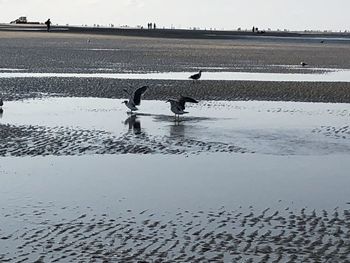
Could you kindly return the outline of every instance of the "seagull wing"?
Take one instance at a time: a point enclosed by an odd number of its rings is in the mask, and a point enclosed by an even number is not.
[[[140,105],[141,99],[142,94],[146,92],[148,88],[148,86],[144,86],[142,87],[137,89],[134,93],[133,100],[135,105]]]
[[[185,103],[187,102],[192,103],[198,103],[198,101],[190,97],[181,96],[178,102],[179,102],[179,104],[184,111],[185,107]]]

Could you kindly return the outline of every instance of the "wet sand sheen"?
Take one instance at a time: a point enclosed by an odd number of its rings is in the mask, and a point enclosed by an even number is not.
[[[202,80],[231,81],[258,81],[306,82],[350,82],[350,70],[342,70],[332,69],[332,71],[320,74],[312,73],[313,74],[306,73],[302,74],[294,73],[267,73],[245,72],[206,72],[202,74]],[[130,80],[134,79],[139,80],[189,80],[189,76],[194,72],[167,72],[145,73],[124,73],[126,74],[118,73],[29,73],[31,72],[21,73],[0,73],[0,78],[91,78],[114,79],[125,79]]]
[[[98,158],[93,156],[87,157],[2,159],[0,203],[2,209],[0,224],[7,227],[0,230],[0,259],[5,262],[24,260],[31,261],[39,260],[46,261],[113,261],[134,262],[140,260],[150,261],[197,262],[224,262],[239,261],[260,262],[263,257],[266,262],[311,261],[326,262],[330,259],[339,262],[348,262],[350,241],[348,191],[349,178],[345,174],[347,156],[310,157],[279,157],[250,155],[245,157],[215,154],[207,157],[199,156],[194,158],[157,156],[151,157],[131,156],[119,157],[111,155]],[[139,167],[130,168],[130,164],[137,162]],[[340,167],[330,173],[329,167]],[[153,173],[143,173],[151,168]],[[195,168],[196,173],[187,172]],[[203,165],[210,162],[211,166]]]

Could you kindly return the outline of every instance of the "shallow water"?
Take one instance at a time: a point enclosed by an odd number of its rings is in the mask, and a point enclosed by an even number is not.
[[[219,262],[230,262],[236,254],[259,263],[259,258],[268,254],[271,259],[277,257],[283,247],[283,263],[292,256],[303,260],[331,239],[330,251],[318,254],[320,258],[333,257],[329,254],[341,240],[348,241],[346,220],[349,209],[349,187],[350,179],[346,172],[350,168],[347,155],[336,155],[320,157],[308,156],[283,156],[227,154],[211,154],[190,157],[155,155],[116,155],[68,157],[0,158],[0,204],[2,211],[0,218],[0,258],[11,262],[21,260],[34,261],[40,258],[48,260],[94,260],[102,253],[104,259],[122,261],[148,259],[183,261],[175,258],[183,253],[210,261],[214,254],[223,253],[225,258]],[[213,242],[221,243],[220,247],[212,246],[204,250],[194,248],[194,244]],[[272,248],[269,252],[258,253],[254,252],[262,242]],[[305,244],[289,243],[295,232],[299,238],[305,236]],[[341,246],[337,256],[346,255],[339,262],[347,262],[346,246]],[[170,254],[159,254],[148,247],[155,249],[163,246]],[[319,246],[308,248],[309,241],[321,240]],[[302,248],[304,252],[295,256],[295,248]],[[326,226],[322,231],[322,225],[315,225],[315,221]],[[234,249],[229,244],[241,244]],[[249,244],[255,249],[245,250]],[[182,253],[183,246],[188,248]],[[265,236],[271,232],[271,238]]]
[[[132,116],[126,113],[127,108],[122,104],[122,100],[112,99],[86,98],[49,98],[51,99],[27,100],[20,102],[7,102],[0,120],[1,124],[47,127],[51,129],[70,129],[103,132],[122,140],[128,137],[128,143],[151,147],[157,153],[162,153],[161,149],[169,147],[190,152],[204,152],[206,147],[226,151],[228,146],[237,147],[233,152],[243,152],[280,155],[321,155],[335,153],[350,153],[350,129],[348,125],[348,119],[350,115],[350,104],[312,103],[280,102],[248,101],[227,102],[221,101],[204,101],[197,104],[188,104],[189,114],[182,116],[180,122],[176,122],[168,104],[163,101],[143,101],[139,112]],[[155,141],[164,143],[157,148]]]
[[[143,101],[138,116],[128,115],[120,100],[89,98],[52,98],[47,99],[6,102],[0,125],[10,125],[9,136],[3,143],[11,139],[11,130],[22,126],[24,133],[14,133],[30,138],[23,144],[17,136],[12,146],[7,148],[7,157],[0,157],[0,261],[44,261],[73,262],[82,261],[136,262],[140,260],[154,260],[178,262],[214,262],[227,262],[238,261],[260,262],[262,256],[287,262],[292,258],[303,263],[317,251],[321,262],[327,262],[328,257],[342,263],[349,259],[346,245],[349,240],[349,189],[349,125],[350,108],[348,104],[336,104],[250,101],[246,102],[204,101],[188,107],[189,114],[176,123],[166,103],[159,101]],[[137,144],[155,148],[153,154],[96,154],[100,149],[109,147],[106,143],[112,137],[120,138],[120,143],[132,152],[128,146]],[[38,129],[47,131],[39,142],[29,143],[37,139],[35,134],[31,137],[30,132]],[[67,149],[67,154],[52,149],[59,138]],[[64,156],[82,154],[78,150],[88,146],[94,144],[92,149],[81,156]],[[35,149],[43,146],[48,156],[39,156]],[[227,145],[235,145],[237,151],[225,151]],[[162,147],[184,150],[167,153]],[[30,152],[21,152],[21,148],[33,148]],[[330,249],[322,250],[325,245]]]
[[[350,70],[335,70],[322,73],[274,73],[240,72],[203,72],[201,80],[223,80],[232,81],[236,80],[245,81],[279,81],[288,82],[292,81],[299,82],[350,82]],[[190,75],[194,74],[194,72],[167,72],[161,73],[157,72],[153,73],[51,73],[9,72],[0,72],[0,78],[97,78],[120,79],[141,79],[164,80],[189,80]],[[316,71],[320,71],[322,69],[315,69]]]

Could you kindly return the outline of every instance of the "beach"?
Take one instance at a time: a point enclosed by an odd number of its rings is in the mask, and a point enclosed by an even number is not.
[[[200,32],[192,40],[186,32],[147,33],[143,32],[103,33],[75,31],[69,32],[40,32],[5,30],[0,28],[0,97],[5,101],[0,116],[0,262],[281,262],[350,262],[350,197],[349,186],[350,125],[350,46],[348,40],[323,36],[275,35],[259,37],[235,34],[203,37],[204,32]],[[130,113],[123,103],[128,97],[123,89],[131,92],[145,84],[149,87],[137,112]],[[166,100],[182,96],[194,97],[199,103],[186,103],[186,113],[177,122]],[[194,81],[187,78],[202,69],[202,79]]]

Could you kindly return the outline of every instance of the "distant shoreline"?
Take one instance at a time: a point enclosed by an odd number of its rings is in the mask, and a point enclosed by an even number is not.
[[[255,40],[260,39],[296,39],[294,40],[302,39],[337,40],[341,40],[350,41],[350,33],[341,32],[314,32],[270,31],[258,31],[260,32],[242,31],[216,30],[167,29],[152,29],[130,28],[104,27],[93,27],[71,26],[52,26],[51,31],[55,33],[66,33],[83,34],[104,35],[127,36],[143,37],[164,38],[196,39],[219,39],[223,40],[225,39],[229,40],[240,39],[249,39],[251,38]],[[46,25],[22,24],[0,24],[0,32],[46,32]]]

